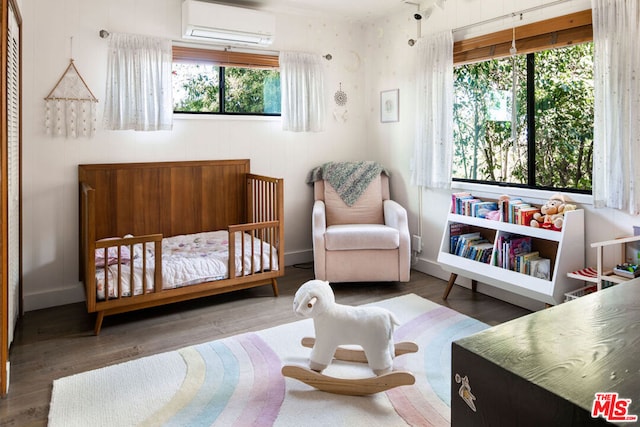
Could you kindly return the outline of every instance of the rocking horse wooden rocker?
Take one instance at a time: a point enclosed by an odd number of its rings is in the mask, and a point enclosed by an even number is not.
[[[301,341],[303,346],[312,348],[310,357],[309,368],[299,366],[287,365],[282,368],[282,374],[287,377],[294,378],[322,391],[348,395],[366,395],[385,391],[395,387],[415,384],[415,379],[412,373],[405,371],[392,371],[393,358],[400,355],[417,352],[418,346],[411,342],[393,343],[393,332],[399,322],[391,312],[379,307],[352,307],[335,303],[335,297],[328,282],[319,280],[311,280],[302,285],[295,294],[293,308],[296,315],[313,318],[316,338],[305,338]],[[368,363],[376,376],[367,378],[347,379],[328,376],[321,372],[335,359],[344,361]],[[344,345],[359,345],[363,350],[341,347]]]

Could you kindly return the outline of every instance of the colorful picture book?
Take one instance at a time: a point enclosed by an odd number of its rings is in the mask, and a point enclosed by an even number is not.
[[[519,224],[528,226],[531,225],[531,221],[534,220],[534,215],[541,212],[540,207],[531,206],[527,206],[529,207],[524,207],[520,209],[516,212],[516,223]]]
[[[544,280],[551,280],[551,274],[552,276],[551,267],[551,263],[550,259],[544,258],[537,258],[530,261],[529,272],[530,275]]]
[[[509,234],[503,234],[499,236],[497,244],[498,254],[497,260],[495,260],[495,265],[499,266],[506,269],[516,271],[517,266],[517,262],[516,258],[517,256],[531,252],[532,242],[532,238],[529,236],[525,236]]]

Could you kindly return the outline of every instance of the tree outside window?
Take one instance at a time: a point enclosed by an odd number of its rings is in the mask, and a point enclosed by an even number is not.
[[[584,44],[474,63],[455,67],[454,86],[455,93],[454,112],[454,152],[453,179],[539,188],[571,190],[581,192],[591,192],[593,140],[593,43]]]
[[[174,112],[185,113],[231,114],[252,115],[280,115],[280,79],[278,70],[268,69],[236,67],[227,67],[197,62],[182,62],[174,61],[172,70],[173,80],[173,90]]]

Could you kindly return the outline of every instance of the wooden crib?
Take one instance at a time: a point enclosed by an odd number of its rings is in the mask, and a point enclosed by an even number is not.
[[[80,280],[84,282],[88,312],[97,314],[94,333],[99,334],[104,316],[269,284],[278,296],[276,277],[284,276],[284,227],[283,180],[250,173],[250,160],[226,160],[78,165],[78,173],[80,194],[79,213],[80,235]],[[215,230],[228,230],[228,265],[226,278],[169,289],[163,289],[162,244],[163,238]],[[96,274],[103,270],[104,291],[99,298]],[[136,268],[124,252],[131,254],[141,246],[142,254],[136,261]],[[136,280],[142,284],[139,294],[133,291]],[[129,293],[123,288],[124,278],[130,282]],[[97,264],[98,254],[106,261],[103,265]],[[261,253],[265,256],[247,256],[246,252]],[[237,264],[251,267],[237,269]],[[264,242],[254,247],[254,241]]]

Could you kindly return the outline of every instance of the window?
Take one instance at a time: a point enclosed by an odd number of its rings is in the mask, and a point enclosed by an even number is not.
[[[511,30],[492,37],[501,38],[500,42],[485,47],[484,55],[479,49],[470,49],[462,54],[460,44],[454,48],[454,61],[458,60],[454,70],[454,133],[453,178],[457,180],[589,193],[591,189],[593,145],[593,50],[590,11],[579,13],[581,19],[555,18],[553,25],[546,21],[534,24],[546,34],[531,36],[528,26],[518,28],[516,32],[527,33],[529,38],[516,39],[517,55],[503,57],[511,45]],[[564,23],[570,22],[571,28],[558,27],[558,20]],[[588,19],[588,25],[579,25]]]
[[[180,47],[174,45],[172,74],[174,113],[257,115],[280,115],[280,82],[277,57],[273,56]]]

